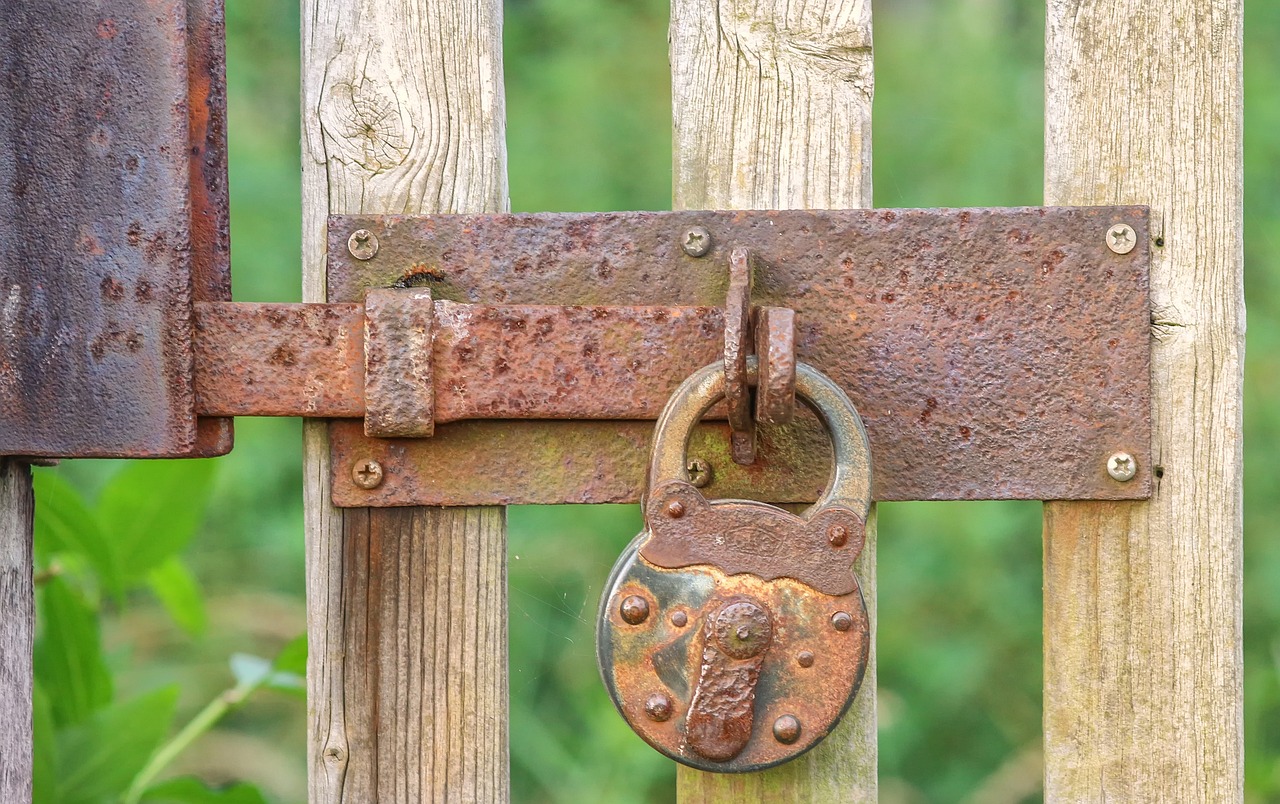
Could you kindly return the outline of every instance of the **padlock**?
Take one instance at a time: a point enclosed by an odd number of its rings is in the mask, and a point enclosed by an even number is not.
[[[691,429],[724,394],[724,368],[718,362],[692,375],[674,394],[658,419],[643,506],[645,527],[615,564],[603,591],[597,624],[597,655],[603,681],[617,709],[637,733],[656,750],[684,764],[711,772],[755,771],[792,759],[812,748],[834,728],[854,700],[866,667],[870,643],[869,620],[853,566],[864,545],[871,484],[869,446],[861,418],[843,390],[809,365],[797,364],[796,392],[831,433],[835,466],[828,486],[818,502],[799,516],[769,504],[747,500],[707,500],[687,479],[686,452]]]

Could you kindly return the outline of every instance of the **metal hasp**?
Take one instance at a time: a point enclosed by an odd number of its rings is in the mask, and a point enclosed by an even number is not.
[[[192,302],[230,299],[222,0],[109,0],[87,3],[52,0],[6,0],[0,7],[0,282],[0,455],[56,456],[182,457],[224,454],[231,448],[230,420],[196,419]]]
[[[430,438],[370,438],[360,419],[331,423],[334,502],[341,506],[451,505],[639,501],[651,420],[682,377],[723,355],[730,258],[737,249],[750,255],[753,301],[794,310],[794,357],[827,373],[852,397],[868,426],[874,458],[874,499],[1145,499],[1151,492],[1149,233],[1146,207],[626,213],[565,215],[337,216],[329,221],[329,307],[347,308],[356,327],[367,291],[382,288],[428,288],[436,306],[432,352],[435,434]],[[704,467],[708,495],[785,502],[812,502],[825,484],[832,457],[825,433],[803,413],[791,423],[758,427],[756,462],[743,466],[731,459],[729,425],[707,422],[693,432],[688,458]],[[371,461],[383,467],[382,481],[370,489],[353,481],[352,467]],[[1134,245],[1119,253],[1108,234],[1117,223],[1130,227]],[[1107,464],[1120,451],[1132,457],[1134,473],[1123,481]],[[317,339],[354,350],[352,339],[320,333]],[[620,308],[632,310],[626,322],[613,327],[608,316]],[[365,235],[359,256],[348,245],[357,230]],[[364,416],[363,403],[337,415]],[[452,316],[442,330],[442,304]]]

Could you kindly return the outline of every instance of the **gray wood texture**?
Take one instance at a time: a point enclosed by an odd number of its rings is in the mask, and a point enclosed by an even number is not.
[[[32,534],[34,507],[30,470],[25,463],[0,458],[0,802],[28,802],[31,798],[33,745],[32,740],[34,609]]]
[[[871,122],[873,72],[870,0],[752,0],[673,0],[670,34],[673,83],[674,147],[674,205],[676,209],[734,209],[858,208],[871,206]],[[794,802],[875,801],[877,797],[876,670],[875,666],[876,524],[874,507],[868,519],[867,546],[856,567],[872,620],[872,653],[863,686],[852,708],[835,732],[805,757],[764,772],[733,776],[678,769],[678,799],[685,804],[776,800]]]
[[[1047,204],[1151,204],[1153,211],[1153,444],[1155,491],[1149,503],[1046,503],[1044,519],[1045,608],[1044,612],[1046,800],[1052,801],[1237,801],[1243,798],[1242,597],[1242,389],[1244,345],[1242,223],[1242,0],[1093,1],[1049,0],[1047,21],[1045,199]]]
[[[325,424],[309,421],[305,428],[305,489],[310,656],[308,670],[310,800],[315,804],[339,802],[500,801],[508,800],[506,539],[503,509],[335,509],[331,504]],[[326,216],[331,213],[407,213],[504,211],[508,208],[500,0],[444,0],[425,4],[408,0],[318,0],[302,4],[303,102],[303,294],[306,301],[325,301]]]

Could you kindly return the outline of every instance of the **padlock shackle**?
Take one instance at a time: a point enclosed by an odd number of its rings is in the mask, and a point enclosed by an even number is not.
[[[831,437],[833,443],[834,465],[833,475],[822,497],[805,515],[826,506],[844,506],[865,517],[870,507],[871,472],[869,443],[863,423],[852,402],[844,391],[824,374],[806,363],[798,362],[796,366],[796,395],[813,410]],[[688,481],[686,454],[692,430],[710,408],[724,397],[725,379],[723,361],[708,365],[691,375],[673,394],[658,419],[647,487],[652,490],[665,481],[676,479]],[[748,357],[748,379],[753,383],[758,374],[757,357]]]

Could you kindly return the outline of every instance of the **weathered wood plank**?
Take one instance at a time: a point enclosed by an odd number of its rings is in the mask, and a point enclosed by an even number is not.
[[[670,30],[674,113],[674,205],[676,209],[858,208],[871,206],[871,115],[873,87],[870,0],[793,1],[673,0]],[[688,804],[774,800],[797,802],[877,800],[876,673],[874,640],[876,531],[874,507],[869,517],[866,548],[856,567],[874,628],[871,657],[861,692],[839,728],[820,745],[801,759],[762,773],[733,776],[703,773],[680,767],[678,778],[678,799]]]
[[[305,430],[308,594],[310,653],[308,678],[310,797],[312,802],[504,801],[508,798],[505,525],[501,509],[369,509],[341,512],[330,504],[327,432],[323,423],[309,422]],[[500,0],[448,0],[428,4],[403,0],[317,0],[303,3],[303,110],[304,300],[325,301],[326,216],[332,213],[411,213],[504,211],[507,204]]]
[[[1045,194],[1047,204],[1150,204],[1153,212],[1153,444],[1155,492],[1147,503],[1050,503],[1045,506],[1045,715],[1046,800],[1058,801],[1234,801],[1243,796],[1241,403],[1244,336],[1242,281],[1242,0],[1174,0],[1170,2],[1049,0],[1047,25]]]
[[[25,463],[0,458],[0,802],[26,802],[31,800],[33,747],[32,740],[34,605],[32,537],[34,506],[30,470]]]

